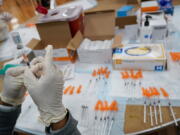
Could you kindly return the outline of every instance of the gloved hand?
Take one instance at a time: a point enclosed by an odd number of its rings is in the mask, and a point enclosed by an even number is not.
[[[18,105],[22,103],[24,99],[24,97],[26,90],[24,86],[24,80],[23,82],[25,67],[13,67],[15,68],[11,68],[6,71],[6,74],[4,80],[4,88],[1,94],[1,100],[4,102],[14,106]]]
[[[42,63],[38,63],[31,68],[32,69],[27,68],[25,71],[24,76],[24,82],[27,89],[34,102],[37,106],[40,113],[40,120],[47,126],[48,126],[52,123],[56,123],[64,119],[67,113],[67,111],[63,105],[62,103],[62,99],[64,83],[62,72],[59,71],[53,64],[53,58],[52,60],[53,54],[53,50],[52,46],[48,46],[46,49],[46,54],[44,59]],[[37,78],[35,74],[34,73],[39,71],[40,69],[42,72],[41,76]]]

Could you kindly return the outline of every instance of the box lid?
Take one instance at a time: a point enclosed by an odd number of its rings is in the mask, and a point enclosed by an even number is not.
[[[97,40],[97,39],[101,40],[105,39],[109,39],[113,37],[115,33],[115,11],[110,9],[111,10],[106,9],[108,10],[97,11],[87,12],[85,14],[85,28],[84,35],[86,38],[90,38],[92,40]]]
[[[69,27],[69,23],[68,23],[65,21],[61,21],[57,22],[52,22],[40,24],[35,25],[37,26],[37,28],[38,32],[42,41],[41,40],[43,47],[49,44],[52,44],[55,49],[58,48],[66,48],[68,43],[72,39],[71,34]]]
[[[46,47],[41,44],[41,40],[33,38],[29,41],[31,42],[28,42],[27,47],[28,47],[33,50],[40,50],[45,48]]]
[[[80,45],[83,40],[83,36],[80,31],[78,31],[75,36],[71,39],[67,46],[67,49],[73,50],[77,50],[75,49],[79,48]]]

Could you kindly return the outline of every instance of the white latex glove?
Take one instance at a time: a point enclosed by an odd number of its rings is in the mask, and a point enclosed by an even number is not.
[[[30,62],[31,69],[37,78],[40,78],[43,71],[42,72],[43,69],[43,65],[41,64],[45,62],[45,61],[44,57],[40,56],[35,58]]]
[[[22,103],[24,99],[24,97],[26,90],[24,86],[24,75],[25,67],[13,67],[15,68],[11,68],[6,71],[6,74],[4,80],[4,88],[1,94],[1,99],[3,102],[16,106],[14,105],[18,105]]]
[[[53,64],[53,58],[52,60],[53,54],[53,50],[52,46],[49,45],[46,49],[46,54],[43,63],[37,63],[34,67],[30,69],[28,67],[25,71],[24,76],[24,82],[26,87],[34,102],[37,106],[40,113],[40,120],[48,127],[51,123],[55,123],[60,121],[64,119],[67,113],[67,111],[63,105],[62,103],[62,99],[64,83],[62,72],[59,71]],[[38,69],[42,70],[42,73],[39,79],[34,75],[34,72],[38,71]]]
[[[30,65],[32,69],[32,70],[36,76],[37,77],[39,77],[43,69],[42,68],[42,64],[40,64],[38,63],[43,63],[44,62],[44,58],[41,56],[35,58],[31,61]],[[63,75],[65,81],[66,80],[70,79],[74,77],[74,74],[73,69],[75,68],[71,66],[73,65],[65,65],[67,66],[62,66],[58,68],[62,71]],[[36,65],[38,64],[39,66]]]

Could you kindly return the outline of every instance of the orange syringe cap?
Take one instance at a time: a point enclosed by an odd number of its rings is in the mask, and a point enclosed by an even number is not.
[[[144,87],[141,88],[142,92],[142,95],[145,96],[146,96],[146,91]]]
[[[100,108],[100,111],[105,111],[106,108],[105,107],[102,101],[102,105],[101,103],[99,110]]]
[[[102,67],[102,74],[105,75],[106,73],[106,69]]]
[[[122,79],[128,79],[129,77],[129,76],[128,72],[121,72],[121,75]]]
[[[73,86],[70,91],[69,94],[72,95],[73,95],[75,87]]]
[[[110,111],[118,111],[118,105],[117,101],[114,100],[114,102],[113,100],[109,108]]]
[[[96,104],[94,109],[97,111],[100,110],[101,106],[103,106],[103,104],[101,100],[98,100]]]
[[[100,69],[100,74],[103,75],[104,70],[102,66]]]
[[[151,87],[149,87],[149,92],[151,96],[155,96],[156,94],[153,88]]]
[[[94,77],[98,76],[97,75],[97,74],[96,70],[93,70],[92,75]]]
[[[160,94],[157,88],[155,87],[153,87],[154,91],[156,96],[160,96]]]
[[[108,67],[105,67],[104,72],[105,75],[108,71]]]
[[[174,61],[176,61],[180,60],[180,52],[170,52],[171,59]]]
[[[161,91],[164,97],[169,97],[169,95],[165,89],[164,88],[160,88]]]
[[[79,94],[81,93],[82,85],[80,85],[77,90],[76,93]]]
[[[145,91],[146,97],[151,98],[151,92],[147,89],[145,89]]]
[[[108,79],[110,75],[111,72],[109,71],[105,74],[105,78]]]
[[[130,69],[130,77],[134,79],[135,77],[134,70],[132,69]]]
[[[67,94],[69,90],[70,90],[72,86],[70,85],[67,87],[66,88],[63,93],[66,94]]]
[[[104,103],[104,107],[105,111],[108,111],[109,109],[108,103],[105,99]]]
[[[97,74],[100,75],[101,75],[101,71],[102,70],[98,69]]]
[[[142,71],[143,70],[139,69],[135,76],[137,78],[135,79],[143,78]]]

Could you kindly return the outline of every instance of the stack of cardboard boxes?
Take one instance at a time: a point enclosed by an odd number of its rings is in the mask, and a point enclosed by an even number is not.
[[[112,45],[112,49],[117,46],[122,47],[121,42],[119,42],[119,36],[115,37],[115,11],[110,9],[105,9],[107,10],[94,11],[90,11],[85,13],[84,16],[84,32],[78,31],[73,38],[72,35],[71,36],[69,25],[67,21],[59,21],[51,22],[39,23],[36,25],[40,36],[41,40],[32,39],[32,40],[29,44],[29,45],[33,50],[37,50],[44,49],[46,45],[51,44],[53,45],[55,49],[59,49],[61,48],[65,50],[69,53],[63,53],[68,55],[64,56],[60,56],[65,58],[60,59],[58,60],[62,60],[74,62],[77,58],[77,50],[84,38],[88,38],[91,40],[106,40],[114,38],[114,42]],[[112,58],[112,51],[111,49],[110,55]]]

